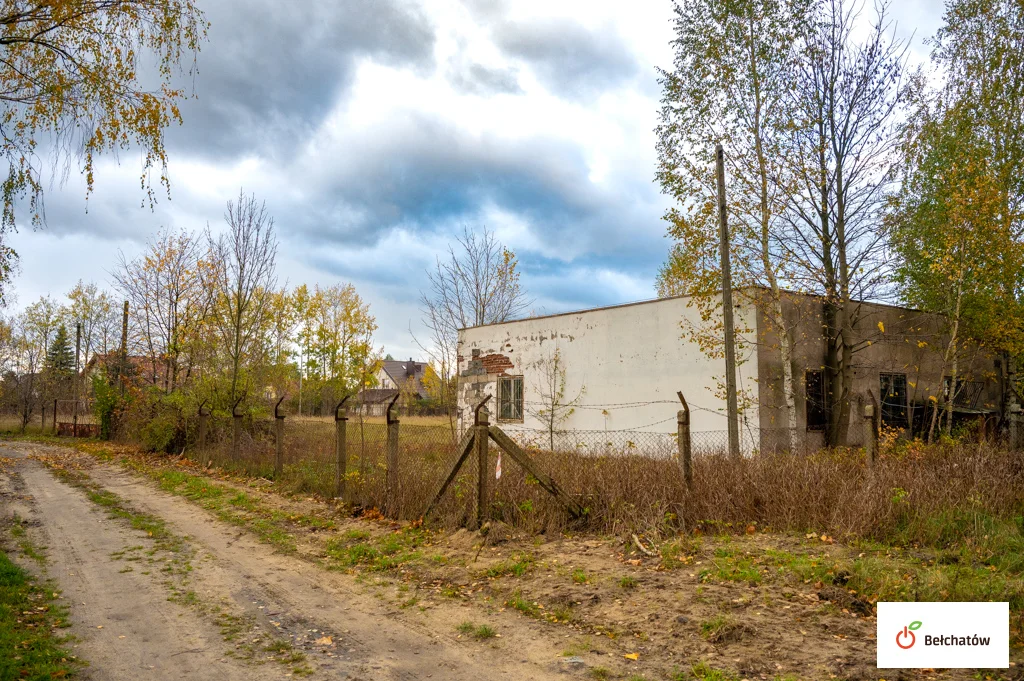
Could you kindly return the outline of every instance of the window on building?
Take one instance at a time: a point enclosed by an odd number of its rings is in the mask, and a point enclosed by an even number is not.
[[[952,398],[954,406],[958,407],[975,408],[980,397],[984,389],[984,383],[981,381],[969,381],[965,380],[961,377],[957,377],[955,390],[951,396],[950,391],[953,381],[952,376],[945,376],[943,380],[943,391],[944,397],[948,400]]]
[[[825,430],[828,418],[825,389],[824,374],[823,370],[807,370],[805,376],[806,427],[808,431],[816,431]]]
[[[498,383],[498,419],[504,421],[523,421],[523,376],[512,376],[510,377],[500,377]]]
[[[880,373],[881,420],[884,425],[902,428],[908,428],[907,386],[906,375],[894,373]]]

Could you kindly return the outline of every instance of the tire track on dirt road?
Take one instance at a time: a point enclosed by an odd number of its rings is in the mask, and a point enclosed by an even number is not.
[[[184,607],[167,601],[168,592],[156,579],[138,572],[122,572],[124,564],[112,559],[110,555],[140,543],[139,533],[113,520],[87,500],[80,491],[58,481],[36,461],[19,461],[15,470],[6,474],[21,484],[5,484],[2,503],[24,520],[33,542],[46,547],[48,575],[56,581],[71,612],[73,651],[89,665],[80,672],[81,678],[116,681],[146,678],[158,681],[177,679],[224,679],[246,681],[281,678],[277,670],[257,668],[223,657],[225,646],[216,627]],[[2,447],[0,455],[10,456],[12,452]]]
[[[124,499],[134,507],[164,520],[172,531],[187,538],[196,551],[192,586],[200,599],[226,599],[266,628],[310,643],[317,637],[329,636],[333,642],[311,658],[311,664],[321,667],[330,653],[331,678],[475,681],[510,678],[542,680],[566,677],[552,660],[526,650],[509,650],[510,642],[483,645],[461,644],[426,627],[397,619],[375,598],[357,591],[352,576],[328,572],[297,557],[274,553],[249,534],[223,522],[205,510],[160,490],[119,468],[96,463],[87,469],[91,480]],[[21,467],[32,495],[49,489],[51,494],[78,498],[78,505],[90,503],[77,491],[59,482],[34,461],[26,461]],[[259,680],[259,668],[247,667],[247,679]],[[82,544],[72,533],[63,538],[67,545]],[[0,456],[10,456],[14,446],[3,445]],[[119,577],[116,563],[107,578]],[[97,557],[109,562],[109,550]],[[17,447],[22,456],[31,448]],[[89,657],[89,646],[83,646],[83,655]],[[160,660],[167,660],[167,650],[162,650]],[[214,644],[211,650],[220,651],[224,646]],[[185,675],[171,678],[205,678]],[[51,506],[49,498],[39,506]],[[221,673],[215,678],[234,678]],[[78,508],[78,515],[91,515]],[[56,519],[43,518],[44,525]],[[87,564],[92,554],[83,554]],[[179,646],[180,650],[201,646]]]

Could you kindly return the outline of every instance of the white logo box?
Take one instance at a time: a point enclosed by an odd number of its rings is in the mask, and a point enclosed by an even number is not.
[[[1009,668],[1009,603],[1003,602],[878,602],[877,607],[877,667],[882,669],[893,668]]]

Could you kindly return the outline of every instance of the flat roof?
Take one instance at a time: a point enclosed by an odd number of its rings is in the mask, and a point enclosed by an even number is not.
[[[665,301],[682,299],[692,297],[692,293],[680,295],[661,297],[597,307],[572,310],[556,313],[526,317],[468,327],[459,328],[458,331],[488,327],[574,315],[656,303]],[[851,302],[859,304],[869,304],[884,308],[897,309],[912,312],[924,312],[923,310],[873,301],[856,300]],[[819,294],[797,292],[786,290],[783,292],[789,295],[822,298]],[[766,289],[766,287],[756,286],[747,286],[734,289],[734,291],[743,291],[753,289]]]

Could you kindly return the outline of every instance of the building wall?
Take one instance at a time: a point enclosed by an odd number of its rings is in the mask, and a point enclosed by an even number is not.
[[[951,374],[950,366],[943,373],[943,354],[948,341],[944,321],[940,316],[903,308],[861,302],[855,306],[855,342],[860,346],[853,356],[853,394],[848,424],[849,444],[862,445],[866,434],[863,405],[870,401],[869,390],[875,400],[880,400],[880,373],[893,373],[906,375],[909,403],[927,404],[930,397],[940,397],[943,374]],[[796,430],[800,443],[813,447],[824,445],[824,431],[807,431],[807,405],[805,387],[805,372],[810,369],[823,369],[826,361],[826,346],[822,333],[823,300],[819,297],[793,294],[784,299],[784,315],[794,334],[793,370],[796,381]],[[765,429],[782,427],[785,423],[782,360],[777,334],[762,317],[759,321],[758,372],[763,378],[759,394],[761,427]],[[975,346],[966,348],[957,374],[965,380],[983,381],[984,388],[978,403],[979,408],[999,408],[1001,392],[995,354]]]
[[[472,425],[472,409],[486,394],[493,397],[488,404],[492,422],[497,421],[497,381],[500,376],[522,375],[525,407],[523,423],[502,423],[506,431],[546,430],[536,411],[541,408],[542,385],[556,349],[565,368],[564,402],[571,400],[583,391],[579,406],[558,428],[562,430],[605,431],[638,429],[645,432],[671,434],[676,433],[676,412],[681,408],[675,393],[681,390],[691,406],[692,431],[726,431],[724,390],[719,390],[725,361],[709,359],[696,344],[683,339],[682,323],[698,324],[697,310],[688,306],[688,298],[680,297],[470,328],[460,331],[458,350],[458,416],[461,427]],[[741,363],[739,387],[757,404],[758,377],[754,346],[737,349]],[[736,310],[736,325],[757,325],[752,305],[741,305]],[[756,409],[748,413],[756,429]],[[609,405],[660,402],[627,407]]]

